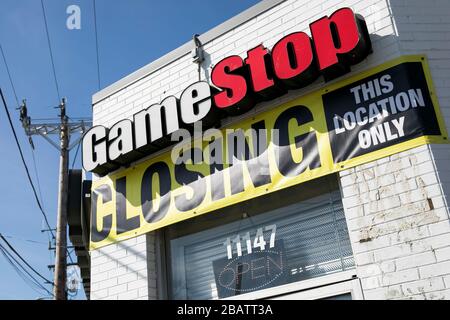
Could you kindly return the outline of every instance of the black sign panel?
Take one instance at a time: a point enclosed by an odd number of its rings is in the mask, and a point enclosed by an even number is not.
[[[393,145],[425,135],[433,136],[441,134],[421,62],[408,62],[390,68],[354,83],[323,95],[323,101],[334,163],[347,160]]]
[[[250,254],[246,253],[241,256],[230,259],[226,257],[212,262],[215,278],[216,286],[219,298],[223,298],[281,285],[285,283],[287,274],[285,252],[282,240],[277,240],[273,248],[262,250],[254,251]]]

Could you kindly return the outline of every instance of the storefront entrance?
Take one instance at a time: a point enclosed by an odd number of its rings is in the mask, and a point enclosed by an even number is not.
[[[347,299],[361,299],[359,281],[355,279],[354,262],[336,176],[332,175],[320,179],[252,200],[167,228],[165,235],[165,242],[167,250],[168,298],[175,299],[320,299],[326,298]]]

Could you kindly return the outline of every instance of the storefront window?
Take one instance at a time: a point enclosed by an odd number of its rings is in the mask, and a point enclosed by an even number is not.
[[[354,268],[354,262],[339,192],[334,191],[310,199],[252,216],[244,212],[239,220],[169,240],[171,279],[170,291],[172,299],[212,299],[223,298],[256,291],[338,272]]]

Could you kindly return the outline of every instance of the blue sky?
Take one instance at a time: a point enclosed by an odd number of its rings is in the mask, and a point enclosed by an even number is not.
[[[195,33],[201,34],[258,2],[257,0],[169,0],[161,1],[139,0],[96,0],[101,82],[103,88],[190,40]],[[30,116],[34,118],[55,118],[58,111],[52,108],[58,104],[58,98],[53,77],[40,0],[1,0],[0,5],[0,41],[5,53],[19,100],[26,98]],[[93,0],[44,0],[57,77],[61,95],[67,98],[68,115],[74,117],[91,117],[91,97],[98,89],[93,10]],[[53,275],[46,266],[53,263],[53,253],[49,252],[47,236],[40,231],[44,225],[29,185],[3,109],[0,113],[0,176],[0,231],[35,268],[51,280]],[[35,155],[43,205],[51,224],[55,225],[56,217],[58,166],[58,153],[43,139],[34,137]],[[37,292],[28,286],[0,256],[0,299],[34,299],[46,296],[41,292]],[[18,119],[18,113],[14,108],[16,104],[3,62],[0,62],[0,85],[6,97],[23,150],[34,181],[38,185],[32,159],[32,152]],[[81,30],[67,30],[66,25],[66,7],[75,4],[81,8]],[[75,297],[82,300],[85,295],[81,292]],[[80,167],[79,155],[74,167]]]

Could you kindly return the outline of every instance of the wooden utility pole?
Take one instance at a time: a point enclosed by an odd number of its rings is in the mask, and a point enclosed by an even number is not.
[[[27,135],[29,137],[32,148],[34,148],[31,138],[34,135],[40,135],[59,151],[60,157],[57,216],[57,220],[55,246],[55,265],[53,294],[55,300],[67,300],[66,290],[67,268],[67,217],[68,195],[69,151],[81,141],[82,136],[87,129],[91,127],[92,123],[90,120],[69,120],[66,114],[66,100],[63,98],[59,106],[60,114],[57,122],[37,123],[39,124],[32,123],[30,116],[29,118],[25,100],[21,106],[20,119]],[[79,134],[78,139],[70,144],[71,135],[76,133]],[[53,141],[49,136],[58,134],[59,138],[58,142]]]
[[[65,289],[67,274],[66,270],[67,260],[66,254],[67,248],[67,210],[68,188],[68,144],[69,140],[68,125],[67,127],[68,121],[66,114],[65,100],[63,97],[60,107],[60,141],[60,158],[59,179],[58,200],[57,217],[55,262],[54,283],[54,300],[64,300],[67,298]]]

